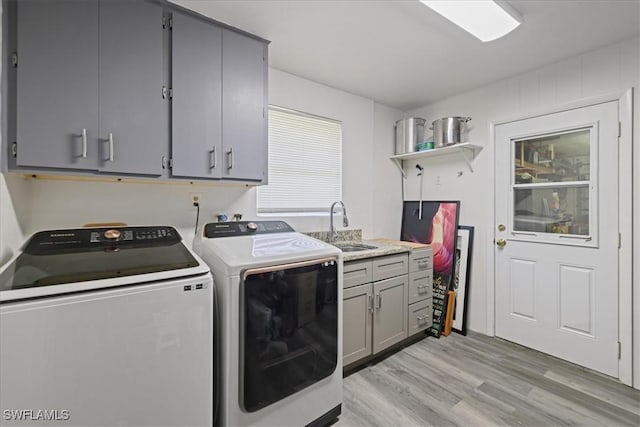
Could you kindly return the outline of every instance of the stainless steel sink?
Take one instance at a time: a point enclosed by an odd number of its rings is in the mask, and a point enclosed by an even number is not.
[[[335,243],[334,246],[338,247],[343,252],[354,252],[368,250],[373,249],[377,249],[378,247],[376,246],[363,244],[361,243]]]

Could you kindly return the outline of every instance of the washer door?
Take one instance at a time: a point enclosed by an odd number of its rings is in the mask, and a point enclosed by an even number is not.
[[[338,258],[325,259],[245,271],[241,290],[241,344],[240,400],[243,411],[254,412],[301,390],[331,375],[336,369],[338,357]]]

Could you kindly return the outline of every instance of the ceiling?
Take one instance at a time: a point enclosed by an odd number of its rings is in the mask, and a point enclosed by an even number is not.
[[[174,2],[217,20],[270,40],[269,61],[271,67],[364,97],[404,111],[430,103],[495,81],[521,73],[640,34],[640,0],[509,0],[509,4],[523,16],[523,24],[507,36],[485,44],[415,0],[299,0],[295,1],[277,0],[173,0]]]

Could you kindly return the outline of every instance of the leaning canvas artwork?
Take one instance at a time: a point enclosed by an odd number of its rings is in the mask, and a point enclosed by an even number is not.
[[[401,240],[412,242],[430,244],[433,251],[433,325],[428,332],[437,337],[441,335],[446,308],[447,291],[451,289],[454,275],[454,269],[456,254],[455,248],[456,244],[460,201],[423,201],[421,206],[419,201],[404,201],[401,234]]]

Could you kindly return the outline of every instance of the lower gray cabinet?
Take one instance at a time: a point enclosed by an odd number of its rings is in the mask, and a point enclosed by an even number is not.
[[[409,337],[425,330],[432,326],[433,320],[433,262],[432,249],[429,247],[421,249],[415,249],[411,252],[409,266],[408,305],[407,329]]]
[[[407,274],[374,283],[374,310],[373,333],[373,352],[377,353],[401,341],[407,337],[407,324],[406,319],[407,305],[406,301],[407,293]]]
[[[343,365],[347,365],[372,354],[372,308],[373,285],[370,283],[349,288],[344,290],[343,297]]]
[[[375,354],[407,338],[407,302],[408,290],[407,255],[393,256],[349,263],[344,264],[343,319],[343,366],[349,365],[370,355]],[[369,274],[380,264],[386,265],[391,261],[395,262],[404,260],[404,269],[395,270],[396,276],[382,280],[371,282],[373,275]]]

